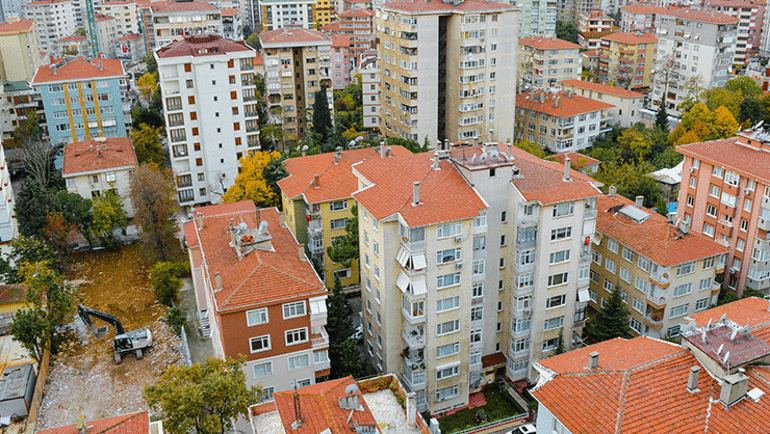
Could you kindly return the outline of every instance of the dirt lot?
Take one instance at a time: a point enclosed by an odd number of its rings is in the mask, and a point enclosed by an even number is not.
[[[115,252],[92,252],[79,254],[73,258],[77,265],[67,278],[79,286],[78,296],[83,305],[114,315],[121,320],[126,331],[148,326],[153,333],[154,344],[141,361],[130,355],[125,356],[121,365],[113,363],[111,343],[116,331],[111,327],[103,339],[97,340],[77,318],[72,325],[72,337],[58,355],[54,357],[46,385],[43,403],[37,423],[38,430],[76,423],[78,416],[83,414],[87,421],[148,408],[141,395],[144,385],[154,382],[169,365],[180,363],[182,355],[180,340],[162,319],[166,313],[166,308],[156,302],[148,280],[149,262],[143,257],[141,245],[132,245]],[[95,324],[100,327],[106,325],[95,319]]]

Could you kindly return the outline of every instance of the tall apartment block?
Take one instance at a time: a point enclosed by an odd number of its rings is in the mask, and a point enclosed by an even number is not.
[[[762,33],[765,21],[766,3],[764,0],[711,0],[705,2],[705,7],[732,17],[739,18],[738,22],[733,67],[739,70],[745,67],[751,54],[759,51]]]
[[[611,34],[613,31],[614,19],[604,14],[603,10],[594,9],[587,12],[583,12],[578,15],[577,23],[578,37],[578,43],[584,48],[588,50],[598,49],[601,44],[601,37]]]
[[[519,39],[518,54],[519,58],[518,81],[519,92],[534,89],[543,89],[554,86],[561,81],[581,78],[582,67],[580,63],[580,45],[552,37],[535,36]]]
[[[634,32],[653,33],[655,32],[661,15],[668,15],[668,9],[650,4],[643,4],[635,3],[626,5],[620,8],[621,19],[620,22],[620,32]]]
[[[682,182],[679,194],[678,218],[690,224],[690,230],[705,235],[730,248],[722,286],[741,294],[747,287],[770,294],[770,179],[765,171],[770,159],[768,152],[770,145],[766,130],[760,128],[741,131],[733,138],[680,146],[676,150],[685,155]]]
[[[643,207],[643,196],[638,197],[635,202],[615,194],[614,187],[610,187],[610,195],[599,197],[596,233],[592,247],[590,306],[597,311],[603,307],[615,287],[620,287],[622,298],[631,312],[630,327],[636,335],[661,339],[678,337],[687,315],[705,310],[716,304],[720,286],[715,277],[724,271],[727,247],[701,234],[690,232],[687,222],[676,226],[659,214]]]
[[[363,124],[364,128],[379,128],[381,119],[380,115],[381,109],[380,95],[381,77],[381,73],[379,56],[376,51],[371,51],[364,54],[360,57],[358,73],[361,73],[362,91],[362,98]]]
[[[12,18],[0,24],[0,82],[22,81],[27,82],[31,80],[38,67],[42,66],[42,60],[38,40],[37,26],[35,21]]]
[[[7,242],[18,236],[18,225],[15,213],[15,198],[14,191],[12,186],[8,167],[5,155],[4,147],[2,144],[2,139],[0,136],[0,251],[6,254],[11,253],[7,249]]]
[[[242,41],[233,41],[214,34],[202,35],[189,35],[157,50],[155,56],[158,65],[168,141],[170,146],[172,167],[175,173],[180,205],[186,206],[195,204],[219,202],[228,187],[232,186],[239,171],[239,159],[250,151],[260,149],[255,75],[253,71],[256,52]]]
[[[623,88],[636,90],[649,89],[651,85],[651,74],[654,64],[658,39],[653,34],[636,32],[616,32],[601,38],[601,45],[599,50],[598,71],[598,77],[601,82]]]
[[[94,6],[95,12],[116,18],[116,30],[119,36],[124,36],[130,34],[139,34],[140,15],[137,8],[137,3],[124,0],[110,0]]]
[[[354,195],[359,204],[360,249],[365,355],[379,371],[397,373],[406,387],[416,393],[418,409],[441,413],[467,404],[469,393],[478,391],[503,365],[510,380],[535,377],[530,365],[558,347],[560,330],[570,348],[573,334],[581,332],[588,295],[591,240],[594,234],[597,190],[585,176],[555,162],[547,162],[513,148],[499,149],[497,142],[477,147],[459,147],[408,156],[368,160],[353,166],[360,188]]]
[[[350,84],[353,77],[353,67],[354,63],[351,54],[351,36],[334,32],[328,32],[327,35],[332,41],[331,62],[332,90],[342,90]]]
[[[546,0],[542,1],[524,0],[517,0],[515,3],[519,10],[519,38],[528,38],[536,36],[552,36],[556,34],[557,7],[557,0]]]
[[[303,121],[302,113],[315,102],[315,93],[325,87],[329,108],[333,113],[333,103],[331,65],[331,51],[332,41],[330,37],[318,31],[306,29],[299,26],[288,26],[279,29],[260,33],[265,72],[265,81],[269,122],[280,125],[284,132],[284,137],[289,140],[294,140],[303,135],[306,127]]]
[[[513,116],[517,65],[517,45],[513,42],[518,39],[518,14],[514,5],[476,0],[446,1],[415,0],[390,2],[376,7],[376,36],[379,41],[377,49],[381,57],[382,80],[381,97],[382,106],[380,130],[383,135],[405,138],[421,142],[427,138],[430,146],[435,146],[437,140],[493,140],[504,141],[513,137],[513,129],[510,120]]]
[[[127,88],[126,75],[121,61],[113,59],[95,58],[90,61],[80,58],[63,58],[38,69],[30,84],[34,88],[40,92],[45,109],[45,115],[48,125],[50,141],[55,144],[63,144],[83,141],[98,137],[126,137],[131,127],[130,109],[126,96]]]
[[[316,28],[316,10],[317,4],[316,0],[293,0],[289,1],[275,0],[263,0],[259,2],[259,21],[264,31],[276,30],[289,25],[296,25],[311,30]]]
[[[142,23],[147,46],[147,53],[174,41],[183,39],[183,35],[215,33],[221,35],[223,31],[222,15],[220,8],[202,0],[169,0],[148,3],[141,6]]]
[[[58,45],[58,40],[74,33],[77,28],[75,18],[76,11],[75,6],[70,0],[39,0],[22,5],[22,18],[29,20],[33,20],[37,22],[36,29],[38,36],[38,41],[40,50],[49,54],[61,54]]]
[[[351,54],[354,58],[357,65],[361,55],[375,48],[374,29],[374,11],[369,9],[350,9],[338,14],[339,21],[340,33],[351,36]]]
[[[728,16],[718,12],[683,8],[669,8],[669,14],[661,16],[657,36],[659,40],[656,68],[661,67],[666,56],[673,58],[674,69],[670,75],[669,80],[672,85],[666,87],[664,96],[664,80],[658,80],[654,85],[652,100],[659,101],[664,98],[667,105],[668,112],[674,115],[679,115],[677,107],[688,94],[683,85],[690,77],[699,76],[701,80],[701,86],[705,89],[722,86],[731,78],[731,69],[735,52],[738,18]]]

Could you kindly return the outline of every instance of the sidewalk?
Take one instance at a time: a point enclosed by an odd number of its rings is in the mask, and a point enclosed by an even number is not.
[[[204,339],[201,334],[199,329],[200,325],[199,321],[194,289],[193,290],[191,278],[183,278],[184,285],[179,294],[179,302],[178,306],[181,311],[185,313],[187,323],[185,326],[185,330],[190,351],[192,363],[203,363],[209,357],[214,357],[214,351],[210,339]]]

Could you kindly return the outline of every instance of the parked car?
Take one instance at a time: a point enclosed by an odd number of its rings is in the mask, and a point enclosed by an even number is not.
[[[511,431],[510,431],[505,434],[536,434],[536,429],[534,425],[530,424],[526,424],[516,428]]]

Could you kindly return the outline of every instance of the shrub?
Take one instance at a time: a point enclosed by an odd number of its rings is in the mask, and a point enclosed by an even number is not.
[[[177,335],[181,334],[181,329],[186,323],[186,319],[184,314],[181,310],[176,307],[171,307],[168,312],[167,319],[172,329]]]
[[[159,262],[150,270],[150,279],[157,301],[167,306],[172,306],[177,300],[179,291],[183,285],[177,274],[177,265],[173,262]]]

